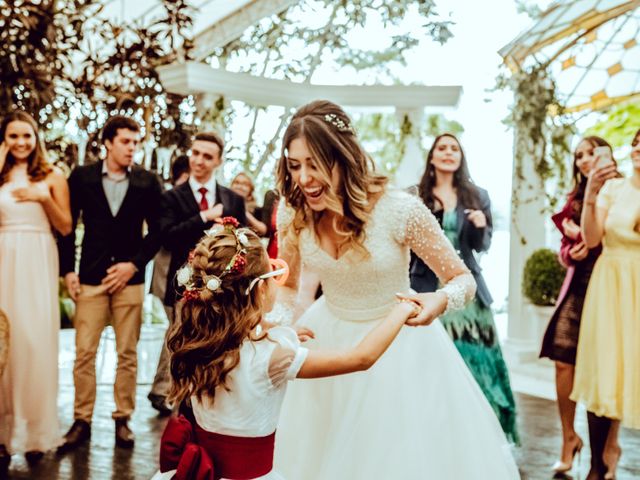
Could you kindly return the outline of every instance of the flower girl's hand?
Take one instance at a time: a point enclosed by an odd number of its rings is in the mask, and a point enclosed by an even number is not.
[[[305,342],[311,339],[315,339],[315,335],[314,332],[310,329],[306,327],[302,326],[296,326],[294,325],[293,327],[297,334],[300,342]]]
[[[420,304],[408,296],[400,293],[396,293],[396,297],[398,301],[398,303],[395,308],[401,311],[402,314],[406,316],[406,322],[410,319],[415,318],[421,312],[422,308]]]
[[[408,298],[420,305],[422,309],[415,317],[408,320],[406,324],[410,326],[425,326],[429,325],[440,315],[444,312],[447,306],[448,299],[445,293],[441,292],[429,292],[408,296]]]

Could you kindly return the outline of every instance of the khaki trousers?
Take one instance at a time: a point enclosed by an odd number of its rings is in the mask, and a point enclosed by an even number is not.
[[[166,330],[161,351],[159,358],[157,367],[150,393],[154,395],[161,396],[166,398],[168,396],[171,384],[170,369],[170,353],[167,347],[167,342],[168,336],[174,322],[174,307],[164,306],[165,311],[169,321],[169,325]]]
[[[102,332],[110,322],[115,332],[116,350],[118,359],[114,389],[115,411],[111,414],[114,419],[129,418],[134,411],[137,375],[137,346],[141,327],[144,284],[127,286],[116,294],[109,294],[105,286],[83,285],[76,303],[76,313],[73,321],[76,332],[76,356],[74,366],[74,383],[75,387],[74,418],[91,422],[96,396],[96,380],[95,359]]]

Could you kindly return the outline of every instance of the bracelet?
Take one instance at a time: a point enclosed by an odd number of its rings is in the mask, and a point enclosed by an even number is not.
[[[466,291],[465,286],[453,283],[448,283],[441,288],[435,291],[443,293],[447,296],[447,305],[445,310],[442,315],[444,315],[457,310],[461,310],[464,308],[466,301],[465,297]]]

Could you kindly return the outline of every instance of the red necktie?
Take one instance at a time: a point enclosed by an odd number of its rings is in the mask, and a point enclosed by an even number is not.
[[[199,205],[201,211],[206,210],[209,208],[208,202],[207,201],[206,194],[208,190],[204,187],[198,188],[198,192],[202,195],[200,200]]]

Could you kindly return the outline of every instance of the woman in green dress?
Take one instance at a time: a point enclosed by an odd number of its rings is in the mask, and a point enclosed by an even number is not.
[[[424,203],[432,210],[455,249],[473,274],[477,284],[476,298],[463,310],[449,313],[440,319],[494,410],[506,435],[514,442],[518,443],[515,402],[511,388],[508,371],[502,355],[491,309],[492,298],[481,274],[481,269],[473,253],[489,250],[492,233],[492,221],[489,196],[486,191],[473,184],[461,145],[453,134],[443,134],[436,138],[427,156],[426,168],[417,191]],[[419,258],[413,257],[411,265],[411,287],[418,292],[429,292],[439,289],[437,277]]]

